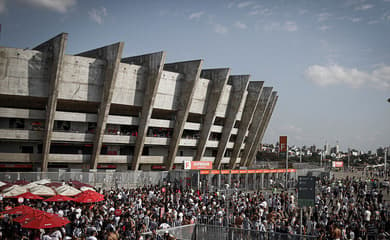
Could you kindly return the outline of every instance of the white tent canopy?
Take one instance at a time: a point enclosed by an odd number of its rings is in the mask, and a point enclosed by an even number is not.
[[[43,185],[49,183],[51,183],[51,180],[49,179],[42,179],[40,180],[32,182],[36,184]]]
[[[3,185],[7,185],[8,184],[1,181],[0,182],[0,187],[5,186]]]
[[[37,185],[39,186],[36,186],[30,189],[30,192],[36,195],[43,196],[54,196],[56,194],[55,192],[52,188],[45,186],[41,185]]]
[[[59,187],[54,190],[60,195],[67,196],[74,196],[80,193],[81,193],[81,191],[71,186],[67,185],[63,185]]]
[[[6,197],[12,197],[17,196],[26,192],[27,192],[27,189],[25,187],[17,185],[14,185],[4,190],[3,191],[3,196]]]
[[[25,187],[26,189],[30,189],[34,187],[39,186],[39,185],[33,182],[28,184],[27,184],[22,187]]]
[[[89,190],[96,191],[95,189],[90,187],[84,186],[83,186],[79,189],[84,192],[85,191]]]

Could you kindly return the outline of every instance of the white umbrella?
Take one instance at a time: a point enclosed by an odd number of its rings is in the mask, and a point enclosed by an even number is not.
[[[96,191],[95,189],[90,187],[84,186],[83,186],[79,189],[84,192],[85,191],[89,190]]]
[[[8,184],[1,181],[0,182],[0,187],[5,186],[3,185],[7,185]]]
[[[16,185],[14,185],[8,188],[3,191],[4,194],[2,195],[5,197],[12,197],[17,196],[19,195],[27,192],[27,189],[22,186]]]
[[[32,182],[36,184],[43,185],[49,183],[51,183],[51,180],[49,179],[42,179],[40,180]]]
[[[59,187],[54,190],[58,193],[57,194],[64,196],[74,196],[80,193],[81,193],[81,191],[71,186],[67,185],[63,185]]]
[[[37,186],[36,186],[30,189],[30,192],[36,195],[43,196],[52,196],[56,195],[55,191],[51,188],[43,185],[39,185]]]
[[[36,186],[40,186],[39,185],[33,182],[28,184],[27,184],[22,187],[25,187],[26,189],[30,189]]]

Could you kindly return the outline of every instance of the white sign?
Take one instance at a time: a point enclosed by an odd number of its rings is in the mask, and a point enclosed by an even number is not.
[[[23,203],[24,202],[24,198],[23,197],[19,197],[18,200],[19,203]]]

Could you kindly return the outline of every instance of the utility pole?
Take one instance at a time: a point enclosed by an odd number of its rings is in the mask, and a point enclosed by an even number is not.
[[[388,147],[386,147],[384,153],[384,176],[386,180],[387,177],[387,155]]]
[[[349,147],[348,150],[348,169],[349,171],[350,163],[350,154],[351,152]]]
[[[300,149],[300,163],[302,163],[302,149]]]
[[[288,157],[289,153],[288,146],[286,143],[286,170],[285,185],[287,191],[288,189]]]

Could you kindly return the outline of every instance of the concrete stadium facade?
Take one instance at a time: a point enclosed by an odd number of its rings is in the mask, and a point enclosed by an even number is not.
[[[271,87],[264,87],[263,81],[250,81],[250,75],[230,75],[230,68],[212,69],[202,69],[203,60],[169,63],[165,63],[165,51],[138,56],[122,57],[124,43],[120,42],[74,55],[65,54],[68,34],[62,33],[31,50],[0,47],[0,167],[5,168],[31,168],[44,171],[56,168],[76,168],[80,169],[115,168],[119,170],[140,170],[183,168],[183,161],[213,161],[213,168],[233,168],[252,164],[269,122],[278,97]]]

